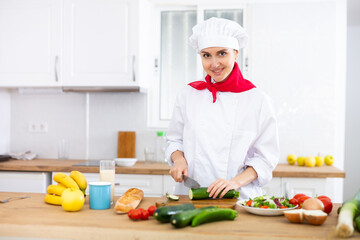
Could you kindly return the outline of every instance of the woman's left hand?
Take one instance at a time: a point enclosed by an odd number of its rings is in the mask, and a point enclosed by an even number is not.
[[[210,185],[207,190],[208,193],[209,191],[209,197],[211,197],[215,199],[219,194],[222,190],[221,196],[220,194],[219,198],[223,198],[224,196],[229,190],[236,189],[240,188],[240,184],[237,183],[233,180],[218,179]]]

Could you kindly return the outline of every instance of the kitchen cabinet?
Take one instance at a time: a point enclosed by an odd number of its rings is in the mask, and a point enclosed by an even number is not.
[[[60,41],[61,37],[61,0],[2,0],[0,4],[0,87],[25,86],[60,86],[59,78],[56,75],[56,66],[58,65],[61,43]]]
[[[115,174],[115,181],[114,196],[120,196],[125,193],[127,189],[134,188],[138,188],[144,191],[144,196],[149,197],[159,197],[163,195],[167,192],[173,192],[173,187],[175,183],[170,176],[164,175],[137,174]],[[83,173],[88,183],[93,182],[100,181],[100,174],[96,173]],[[89,194],[89,189],[88,187],[85,194]],[[53,185],[57,183],[53,181]],[[53,172],[53,175],[57,173]],[[65,173],[68,175],[71,173]]]
[[[51,181],[51,173],[47,172],[18,172],[4,171],[0,171],[0,192],[21,192],[42,193],[46,193],[46,190]]]
[[[65,88],[88,87],[139,87],[139,79],[137,79],[135,66],[138,58],[137,32],[139,21],[140,1],[124,0],[24,0],[5,0],[0,2],[0,67],[0,87],[61,87]]]
[[[331,192],[331,179],[325,178],[302,178],[282,177],[272,178],[271,182],[266,185],[263,189],[265,194],[275,196],[286,196],[289,198],[293,197],[296,193],[302,193],[312,197],[323,195],[327,195],[332,199],[336,199],[332,190]]]

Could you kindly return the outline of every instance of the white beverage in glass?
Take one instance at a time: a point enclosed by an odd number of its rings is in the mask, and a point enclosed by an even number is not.
[[[100,181],[107,182],[111,182],[111,201],[113,204],[114,190],[115,173],[115,169],[113,170],[101,170],[100,173]]]
[[[115,161],[109,160],[101,160],[100,163],[100,181],[109,182],[111,182],[111,204],[113,204],[114,193],[115,175]]]

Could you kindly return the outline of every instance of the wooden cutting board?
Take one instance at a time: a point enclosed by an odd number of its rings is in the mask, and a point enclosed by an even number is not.
[[[117,157],[120,158],[133,158],[137,157],[135,155],[136,137],[136,132],[118,132],[118,146]]]
[[[179,205],[188,203],[192,203],[197,208],[205,207],[210,206],[217,206],[220,208],[226,208],[235,209],[237,200],[239,199],[233,198],[235,199],[212,199],[194,200],[190,200],[188,195],[177,195],[180,197],[178,201],[172,201],[167,199],[165,195],[158,199],[157,199],[155,203],[156,207],[164,206]]]

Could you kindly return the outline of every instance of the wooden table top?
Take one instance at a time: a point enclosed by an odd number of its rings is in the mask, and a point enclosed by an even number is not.
[[[195,227],[189,227],[177,229],[168,223],[162,224],[150,217],[147,221],[132,221],[125,215],[115,214],[112,208],[107,210],[90,210],[87,197],[81,212],[65,212],[61,206],[55,206],[47,204],[43,201],[45,194],[33,193],[16,193],[0,192],[0,200],[13,196],[30,196],[30,198],[19,200],[15,200],[0,205],[0,236],[24,238],[25,237],[35,238],[88,239],[144,239],[149,240],[156,239],[187,240],[194,239],[198,240],[241,239],[324,239],[333,238],[333,231],[337,223],[337,209],[340,204],[335,204],[333,211],[323,225],[319,226],[310,225],[306,223],[300,224],[289,223],[285,216],[258,216],[245,212],[241,207],[237,206],[238,216],[234,221],[222,221],[205,224]],[[155,203],[156,198],[145,197],[139,207],[146,208]],[[360,238],[360,234],[356,232],[352,238]]]
[[[85,161],[86,160],[68,160],[46,159],[35,159],[33,160],[11,160],[3,162],[0,162],[0,171],[24,171],[47,172],[69,172],[73,170],[77,170],[86,173],[99,173],[99,167],[83,166],[72,166]],[[333,166],[309,167],[300,167],[296,165],[278,164],[273,172],[273,177],[290,177],[313,178],[345,178],[345,172],[340,170]],[[133,167],[116,167],[116,173],[121,174],[141,174],[164,175],[169,175],[170,166],[165,163],[160,163],[156,162],[148,164],[142,161],[138,161]]]

